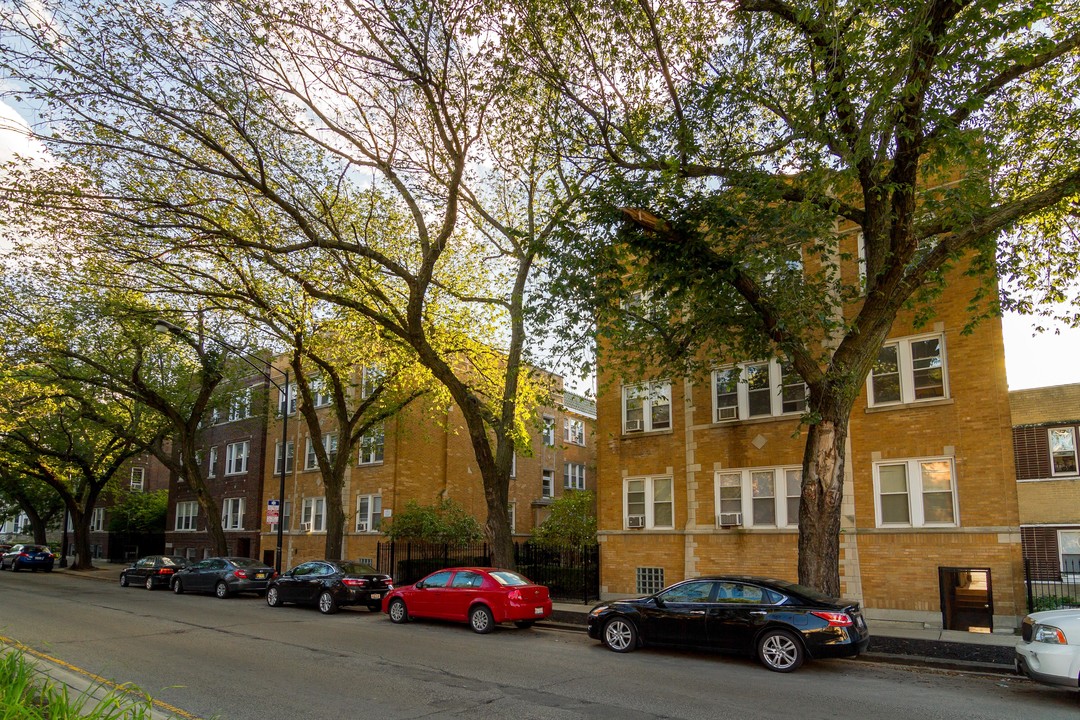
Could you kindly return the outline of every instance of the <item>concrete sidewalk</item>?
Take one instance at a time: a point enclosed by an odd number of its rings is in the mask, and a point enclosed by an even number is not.
[[[868,650],[859,659],[948,669],[998,673],[1011,675],[1015,673],[1013,662],[1014,648],[1019,638],[1015,635],[982,633],[913,628],[909,624],[878,620],[868,622],[871,638]],[[588,611],[596,604],[560,603],[554,603],[552,617],[544,624],[568,630],[585,631]]]

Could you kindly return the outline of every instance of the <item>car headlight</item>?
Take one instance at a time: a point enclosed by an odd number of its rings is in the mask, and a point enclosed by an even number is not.
[[[601,605],[594,608],[590,611],[590,616],[596,616],[600,614],[610,607],[606,605]]]
[[[1065,645],[1069,643],[1065,635],[1059,628],[1051,625],[1037,624],[1033,627],[1032,641],[1037,642]]]

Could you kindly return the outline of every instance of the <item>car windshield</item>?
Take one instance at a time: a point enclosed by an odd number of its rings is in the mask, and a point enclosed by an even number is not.
[[[809,600],[828,603],[835,602],[835,598],[809,587],[786,581],[773,581],[775,585],[789,592],[800,595]]]
[[[378,571],[370,565],[361,563],[351,562],[342,562],[338,564],[344,572],[350,574],[358,574],[362,575],[371,574],[377,574]]]
[[[23,551],[28,552],[47,552],[49,551],[47,547],[38,545],[27,545],[23,547]]]
[[[491,577],[495,579],[500,584],[506,586],[513,586],[528,585],[532,584],[530,580],[519,574],[511,571],[499,570],[490,573]]]

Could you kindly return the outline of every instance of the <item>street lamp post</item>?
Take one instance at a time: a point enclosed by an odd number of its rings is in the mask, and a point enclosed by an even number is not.
[[[216,337],[210,337],[217,343],[234,354],[259,373],[283,395],[282,413],[281,466],[279,477],[278,510],[276,540],[275,572],[280,575],[282,571],[284,501],[287,461],[287,432],[289,408],[290,376],[287,369],[281,371],[284,378],[284,388],[273,380],[269,370],[265,370],[252,360],[254,356]],[[190,343],[190,335],[183,328],[163,319],[156,319],[154,325],[156,331],[174,334]]]

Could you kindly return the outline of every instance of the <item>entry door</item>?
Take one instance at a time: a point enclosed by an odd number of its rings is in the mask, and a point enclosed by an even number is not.
[[[991,572],[989,568],[973,568],[939,567],[939,580],[944,629],[949,630],[989,633],[993,631],[993,610]]]

